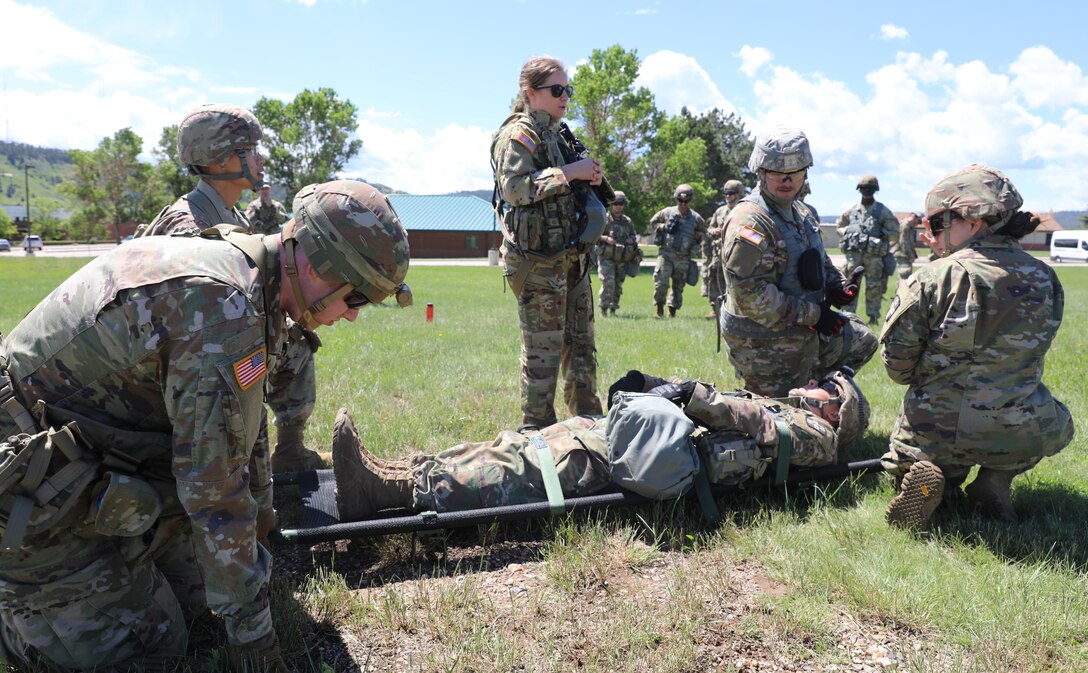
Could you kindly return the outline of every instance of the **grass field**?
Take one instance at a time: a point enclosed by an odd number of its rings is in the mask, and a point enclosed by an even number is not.
[[[1019,525],[996,524],[968,512],[938,513],[933,534],[920,538],[886,528],[882,513],[893,492],[887,479],[875,476],[824,485],[815,491],[742,494],[719,503],[731,514],[716,529],[703,529],[695,506],[658,506],[528,525],[491,526],[453,537],[447,555],[413,554],[409,537],[304,548],[278,546],[274,606],[280,637],[299,671],[731,671],[1088,671],[1088,465],[1085,458],[1088,379],[1084,368],[1088,323],[1088,268],[1062,268],[1067,304],[1065,321],[1047,361],[1046,383],[1073,411],[1078,435],[1070,447],[1014,482],[1014,501],[1023,521]],[[517,322],[513,296],[503,291],[499,268],[416,267],[408,275],[417,302],[411,309],[367,308],[355,324],[341,323],[320,332],[325,345],[317,356],[319,400],[306,434],[308,445],[327,452],[336,408],[349,406],[368,448],[387,456],[440,449],[467,440],[484,440],[519,423]],[[715,353],[714,329],[697,288],[688,288],[678,319],[654,321],[650,275],[646,271],[626,284],[619,316],[596,319],[601,390],[630,368],[708,380],[725,389],[738,385],[724,355]],[[0,331],[6,332],[65,276],[87,260],[0,258]],[[904,389],[885,378],[878,357],[857,376],[875,411],[867,437],[843,458],[871,458],[883,452]],[[222,671],[222,653],[196,656],[183,671]],[[213,630],[197,639],[214,647],[220,636]],[[434,303],[435,322],[423,319],[427,302]],[[864,647],[849,647],[850,638],[862,638]]]

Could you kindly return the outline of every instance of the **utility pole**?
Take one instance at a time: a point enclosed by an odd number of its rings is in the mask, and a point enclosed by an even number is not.
[[[30,235],[30,225],[31,221],[30,214],[30,202],[29,179],[29,169],[35,167],[25,162],[24,159],[24,171],[26,195],[26,217],[27,235]]]

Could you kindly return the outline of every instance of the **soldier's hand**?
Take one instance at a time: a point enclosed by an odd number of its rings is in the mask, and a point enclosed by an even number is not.
[[[256,531],[256,539],[266,548],[270,548],[268,535],[278,527],[278,517],[274,507],[259,509],[255,523]]]
[[[845,283],[829,286],[827,296],[831,303],[838,308],[852,303],[857,297],[859,289],[858,282],[864,271],[864,266],[859,265],[845,278]]]
[[[233,670],[239,673],[255,673],[260,672],[291,673],[284,662],[275,632],[273,631],[263,637],[249,643],[238,645],[228,645],[228,651]]]
[[[845,324],[846,320],[845,316],[831,308],[831,300],[826,300],[818,306],[820,306],[820,315],[818,321],[809,328],[823,335],[830,336],[839,332]]]
[[[617,392],[636,392],[641,393],[658,386],[666,383],[665,379],[645,374],[637,370],[629,370],[626,375],[614,382],[610,387],[608,393],[608,403],[610,407],[614,396]]]

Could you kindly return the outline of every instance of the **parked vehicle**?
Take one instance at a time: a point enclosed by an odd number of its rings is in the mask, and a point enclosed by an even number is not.
[[[1083,261],[1088,262],[1088,230],[1065,230],[1052,233],[1050,252],[1050,258],[1055,262],[1068,261]]]
[[[11,245],[9,240],[4,238],[0,238],[0,252],[9,252],[11,249]]]
[[[23,247],[25,252],[30,253],[42,250],[44,245],[40,236],[34,235],[27,235],[23,241]]]

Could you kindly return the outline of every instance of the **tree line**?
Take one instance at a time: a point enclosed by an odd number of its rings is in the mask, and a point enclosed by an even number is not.
[[[654,211],[673,202],[672,192],[680,182],[692,185],[696,195],[693,207],[707,215],[719,204],[721,184],[732,178],[754,186],[754,179],[745,166],[753,145],[739,117],[713,109],[696,115],[685,108],[672,117],[657,109],[653,95],[646,87],[635,87],[641,66],[636,51],[615,46],[594,50],[586,63],[579,66],[571,81],[577,92],[570,105],[570,119],[577,134],[601,163],[613,187],[628,194],[628,213],[643,229]],[[143,139],[128,127],[102,140],[94,150],[72,150],[68,153],[76,171],[72,180],[61,187],[78,205],[66,227],[72,239],[120,238],[121,224],[151,221],[160,209],[194,188],[195,180],[177,158],[177,125],[164,128],[152,152],[155,164],[142,163]],[[362,148],[362,141],[354,136],[359,108],[329,88],[302,91],[290,103],[263,97],[251,108],[264,128],[263,150],[267,180],[283,188],[288,199],[306,184],[333,179]]]

